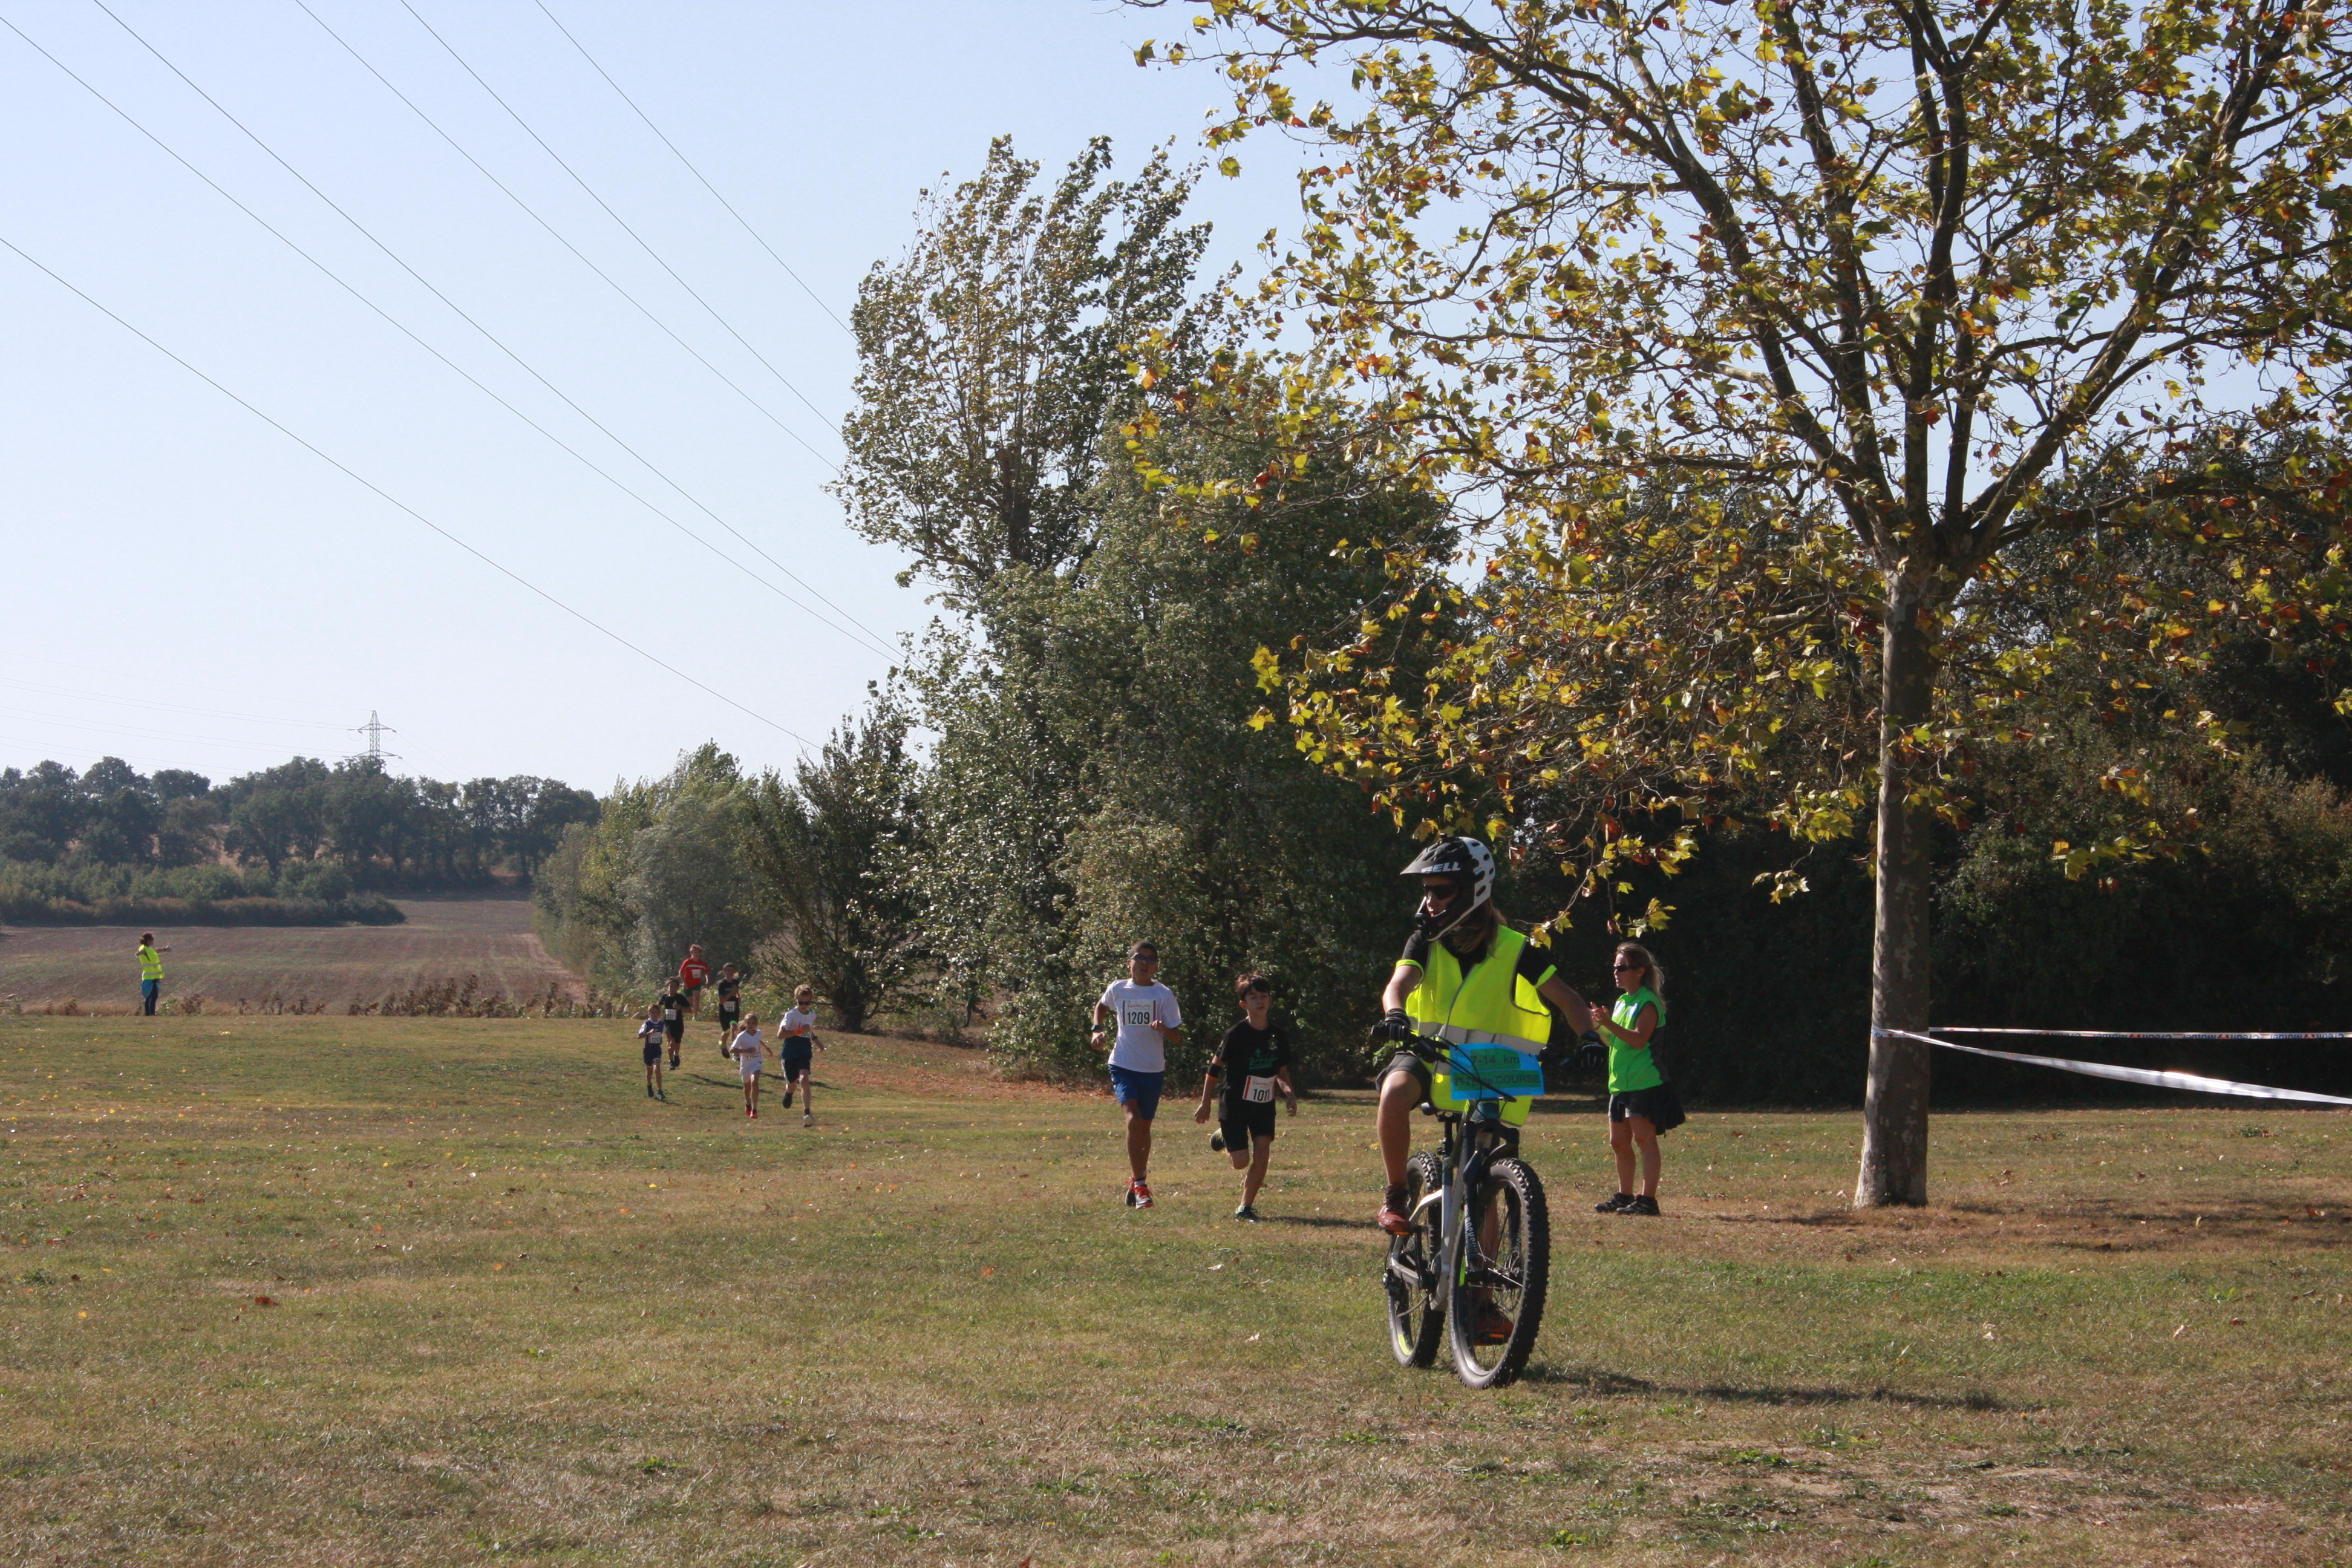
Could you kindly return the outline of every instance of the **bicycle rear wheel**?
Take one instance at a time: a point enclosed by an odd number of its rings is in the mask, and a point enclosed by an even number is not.
[[[1436,1154],[1423,1151],[1409,1161],[1406,1188],[1406,1212],[1415,1219],[1414,1228],[1407,1236],[1391,1237],[1383,1273],[1391,1350],[1400,1364],[1425,1368],[1433,1363],[1444,1333],[1446,1291],[1436,1271],[1443,1241],[1436,1234],[1436,1207],[1419,1209],[1422,1199],[1443,1183],[1442,1165]]]
[[[1543,1190],[1534,1170],[1514,1157],[1496,1160],[1472,1195],[1461,1262],[1449,1284],[1448,1313],[1454,1358],[1458,1376],[1474,1389],[1501,1386],[1518,1378],[1539,1333],[1548,1282],[1549,1226]]]

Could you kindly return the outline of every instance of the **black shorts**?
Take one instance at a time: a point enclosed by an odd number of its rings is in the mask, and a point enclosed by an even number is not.
[[[659,1065],[663,1052],[663,1046],[660,1040],[648,1038],[643,1046],[643,1063],[647,1066]]]
[[[1410,1050],[1399,1049],[1377,1074],[1376,1085],[1382,1084],[1393,1074],[1402,1072],[1411,1075],[1419,1084],[1423,1099],[1426,1100],[1432,1091],[1433,1082],[1430,1066],[1425,1060]]]
[[[682,1042],[685,1030],[684,1019],[675,1021],[664,1020],[664,1037],[674,1045]]]
[[[1222,1104],[1219,1110],[1219,1128],[1228,1148],[1247,1152],[1252,1138],[1274,1138],[1276,1131],[1276,1107],[1271,1102],[1256,1103],[1239,1101]]]
[[[717,1020],[721,1026],[732,1026],[740,1023],[741,1013],[740,1006],[723,1005],[718,1010]]]
[[[809,1076],[813,1066],[813,1053],[786,1053],[781,1058],[781,1072],[785,1080],[789,1082]]]
[[[1681,1125],[1687,1118],[1671,1084],[1662,1083],[1646,1089],[1611,1094],[1608,1105],[1608,1118],[1612,1123],[1638,1117],[1649,1121],[1656,1132],[1663,1133]]]

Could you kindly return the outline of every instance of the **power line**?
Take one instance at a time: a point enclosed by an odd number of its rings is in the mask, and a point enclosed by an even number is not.
[[[478,560],[616,644],[716,700],[814,750],[818,743],[715,689],[608,628],[520,575],[352,468],[203,371],[29,254],[2,234],[0,245],[208,385],[359,485]]]
[[[510,118],[654,260],[735,340],[839,437],[839,431],[828,416],[803,394],[697,290],[559,154],[415,9],[409,0],[400,0],[401,5]]]
[[[362,236],[507,357],[663,482],[816,599],[857,626],[852,630],[813,609],[808,613],[843,634],[864,641],[888,658],[897,651],[709,507],[551,382],[381,240],[99,0],[91,1],[194,91]],[[737,563],[533,419],[375,303],[207,175],[5,17],[3,24],[176,161],[349,293],[510,413],[647,510],[733,565]],[[764,583],[790,603],[792,596]]]
[[[322,19],[306,0],[293,2],[350,56],[525,214],[606,284],[761,416],[829,467],[838,468],[810,446],[777,416],[598,265],[498,176],[403,91],[352,44]]]
[[[851,330],[699,170],[548,7],[544,0],[534,0],[540,9],[597,73],[733,218],[824,313],[847,333]]]

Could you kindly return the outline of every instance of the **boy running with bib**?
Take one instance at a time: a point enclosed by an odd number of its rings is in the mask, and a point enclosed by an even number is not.
[[[668,1054],[668,1066],[673,1071],[678,1068],[689,1003],[688,997],[673,981],[656,1003]]]
[[[757,1119],[761,1074],[764,1062],[764,1040],[759,1028],[759,1016],[753,1014],[745,1020],[743,1028],[730,1041],[728,1049],[736,1061],[742,1086],[747,1118]]]
[[[813,1125],[813,1055],[824,1047],[812,1031],[815,1021],[813,987],[803,984],[795,988],[793,1005],[780,1020],[782,1074],[785,1081],[784,1108],[791,1109],[796,1088],[803,1098],[803,1127]]]
[[[638,1033],[646,1075],[647,1097],[666,1100],[662,1065],[665,1034],[661,1005],[658,1002],[648,1006]]]
[[[711,971],[699,943],[690,944],[688,957],[680,963],[678,976],[678,986],[686,995],[691,1014],[698,1018],[701,1002],[700,992],[710,982]]]
[[[740,995],[741,984],[748,976],[739,973],[738,966],[732,963],[723,965],[715,987],[717,1001],[717,1016],[721,1040],[722,1054],[727,1051],[730,1041],[740,1027],[742,1016]]]
[[[1289,1078],[1290,1059],[1286,1033],[1270,1024],[1271,982],[1253,972],[1237,979],[1237,993],[1246,1018],[1227,1031],[1207,1069],[1194,1121],[1204,1123],[1211,1114],[1213,1089],[1223,1084],[1218,1108],[1220,1131],[1210,1138],[1213,1151],[1227,1153],[1235,1171],[1246,1170],[1242,1203],[1234,1212],[1234,1219],[1255,1223],[1262,1218],[1253,1205],[1265,1180],[1276,1131],[1275,1099],[1278,1090],[1295,1118],[1298,1102]]]
[[[1154,1121],[1165,1081],[1165,1046],[1181,1042],[1181,1016],[1173,992],[1155,980],[1159,962],[1155,944],[1141,941],[1130,948],[1128,977],[1111,982],[1094,1006],[1091,1042],[1099,1048],[1108,1036],[1112,1038],[1108,1068],[1116,1098],[1123,1110],[1131,1177],[1124,1198],[1129,1207],[1150,1208],[1153,1202],[1147,1181]]]

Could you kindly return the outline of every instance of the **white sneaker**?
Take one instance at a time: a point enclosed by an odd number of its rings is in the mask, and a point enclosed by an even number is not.
[[[805,1112],[803,1119],[803,1127],[813,1125],[814,1121],[813,1112]]]

